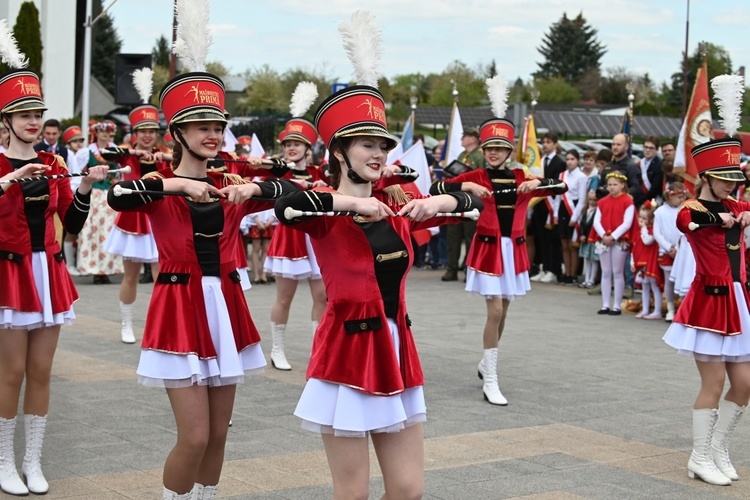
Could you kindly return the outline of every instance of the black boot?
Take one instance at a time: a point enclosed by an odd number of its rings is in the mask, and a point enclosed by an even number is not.
[[[139,283],[144,284],[151,283],[153,282],[153,278],[151,268],[151,264],[149,263],[145,263],[143,264],[144,270],[143,274],[139,280]]]

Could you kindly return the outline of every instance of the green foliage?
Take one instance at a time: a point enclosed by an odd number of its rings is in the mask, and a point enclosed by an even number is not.
[[[152,50],[152,54],[153,64],[168,68],[169,68],[171,60],[171,56],[170,43],[164,35],[161,35],[157,40]]]
[[[588,24],[580,12],[576,19],[569,19],[566,14],[557,22],[553,24],[543,38],[541,46],[537,49],[544,58],[544,62],[538,63],[539,69],[534,75],[535,79],[548,79],[554,77],[560,77],[566,82],[573,85],[577,84],[586,73],[592,70],[599,71],[601,58],[606,52],[606,48],[596,39],[597,31]]]
[[[581,98],[581,94],[576,88],[561,77],[560,76],[543,79],[534,79],[534,87],[539,91],[540,95],[538,101],[541,103],[553,103],[557,104],[568,103],[578,103]]]
[[[486,87],[483,76],[460,61],[454,61],[439,75],[430,74],[429,79],[428,104],[434,106],[452,106],[453,100],[451,80],[455,81],[459,95],[459,105],[466,107],[474,107],[487,104],[488,100],[486,92]]]
[[[30,1],[25,1],[21,6],[13,30],[20,51],[24,53],[29,61],[28,68],[38,74],[41,81],[42,77],[42,55],[41,28],[39,18],[39,12],[34,3]],[[7,72],[10,68],[3,64],[0,68],[0,73]]]
[[[206,72],[210,73],[217,76],[222,79],[226,78],[229,74],[229,70],[225,65],[220,62],[216,61],[208,61],[206,64]]]
[[[729,54],[725,48],[711,43],[706,43],[706,50],[707,75],[709,83],[713,77],[720,75],[732,73],[732,63]],[[667,101],[668,106],[679,111],[681,109],[683,93],[684,77],[684,66],[682,60],[679,65],[680,70],[672,75],[671,80],[671,91],[668,96]],[[698,70],[702,64],[702,57],[700,53],[699,47],[697,47],[692,56],[688,59],[687,78],[687,95],[688,103],[694,85]],[[714,117],[718,116],[715,105],[712,102],[712,114]]]
[[[110,93],[114,94],[115,56],[120,52],[122,45],[122,41],[119,36],[113,22],[112,18],[109,14],[105,14],[94,24],[92,32],[92,56],[91,73]],[[101,0],[96,0],[95,5],[94,12],[101,12]]]

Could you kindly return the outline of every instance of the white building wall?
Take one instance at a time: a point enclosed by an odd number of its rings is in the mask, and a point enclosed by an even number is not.
[[[76,0],[32,0],[39,11],[43,45],[42,68],[43,75],[42,86],[43,97],[48,109],[44,118],[66,119],[74,116],[75,95],[75,64]],[[0,19],[7,19],[11,30],[15,24],[20,7],[24,0],[0,0]]]

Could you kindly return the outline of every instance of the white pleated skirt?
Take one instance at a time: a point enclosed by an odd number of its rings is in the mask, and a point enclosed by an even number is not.
[[[711,361],[737,363],[750,361],[750,316],[741,284],[735,281],[734,286],[741,323],[742,334],[730,336],[726,336],[713,332],[689,327],[683,324],[673,322],[662,339],[680,354],[691,356],[700,361]]]
[[[309,236],[305,235],[306,247],[308,258],[293,259],[281,257],[273,257],[267,256],[264,263],[264,270],[268,273],[285,278],[298,280],[309,279],[323,279],[311,245]]]
[[[398,432],[409,426],[426,421],[426,407],[422,386],[406,389],[403,393],[391,396],[378,396],[365,393],[340,384],[332,383],[313,378],[308,380],[295,410],[294,414],[302,420],[302,427],[313,432],[329,434],[342,437],[364,437],[369,433]],[[396,354],[400,351],[400,343],[398,329],[394,321],[387,319]]]
[[[263,371],[266,361],[259,344],[252,345],[238,353],[225,300],[221,291],[221,281],[218,277],[204,276],[202,280],[205,307],[212,341],[217,354],[215,358],[201,359],[195,354],[178,354],[149,349],[142,349],[137,371],[139,384],[154,387],[177,388],[188,387],[195,384],[213,387],[237,384],[244,382],[244,375]]]
[[[105,243],[105,249],[109,254],[122,256],[123,259],[136,262],[151,263],[158,262],[158,252],[155,240],[152,234],[147,234],[141,235],[128,233],[121,230],[114,225],[109,234]]]
[[[70,325],[76,317],[72,308],[66,312],[53,314],[47,257],[45,252],[33,252],[31,256],[34,279],[39,300],[42,305],[42,312],[20,312],[11,308],[0,309],[0,329],[19,329],[32,330],[59,325]]]
[[[669,279],[675,283],[675,293],[682,297],[686,296],[695,277],[696,267],[695,258],[691,247],[686,237],[682,235],[679,243],[678,250],[669,275]]]
[[[515,275],[515,267],[513,241],[508,237],[501,237],[501,253],[503,265],[503,275],[499,276],[483,273],[467,266],[465,290],[471,295],[479,295],[488,300],[496,298],[501,298],[507,300],[513,300],[517,297],[525,295],[531,288],[529,276],[527,271]]]

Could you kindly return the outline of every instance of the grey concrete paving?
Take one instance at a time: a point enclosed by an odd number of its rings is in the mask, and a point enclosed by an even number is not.
[[[500,384],[510,403],[508,407],[492,407],[483,400],[476,367],[481,355],[481,338],[485,309],[483,300],[466,296],[461,283],[442,283],[438,272],[413,270],[408,287],[409,311],[425,372],[428,421],[425,425],[427,499],[574,498],[692,498],[750,497],[750,480],[740,481],[729,487],[713,487],[687,478],[685,467],[691,445],[691,406],[699,385],[693,361],[675,354],[661,342],[667,323],[596,315],[601,300],[576,288],[537,284],[528,296],[512,303],[500,351]],[[54,369],[49,427],[42,462],[51,486],[49,498],[159,498],[162,464],[175,439],[174,421],[164,392],[137,385],[134,372],[140,349],[119,343],[118,285],[92,285],[90,278],[75,278],[82,298],[76,305],[77,323],[63,330]],[[239,387],[219,497],[243,499],[330,499],[332,489],[319,436],[302,430],[292,413],[302,388],[311,338],[309,316],[311,301],[306,284],[301,285],[294,301],[287,340],[287,354],[294,371],[282,373],[269,367],[263,375],[250,378]],[[256,285],[247,295],[253,317],[260,330],[266,355],[270,351],[269,312],[275,296],[274,285]],[[750,478],[750,423],[740,423],[731,455],[743,478]],[[142,328],[151,288],[140,284],[135,316],[138,338]],[[383,492],[378,466],[373,460],[371,498],[378,498]],[[22,428],[16,434],[18,464],[22,458]]]

